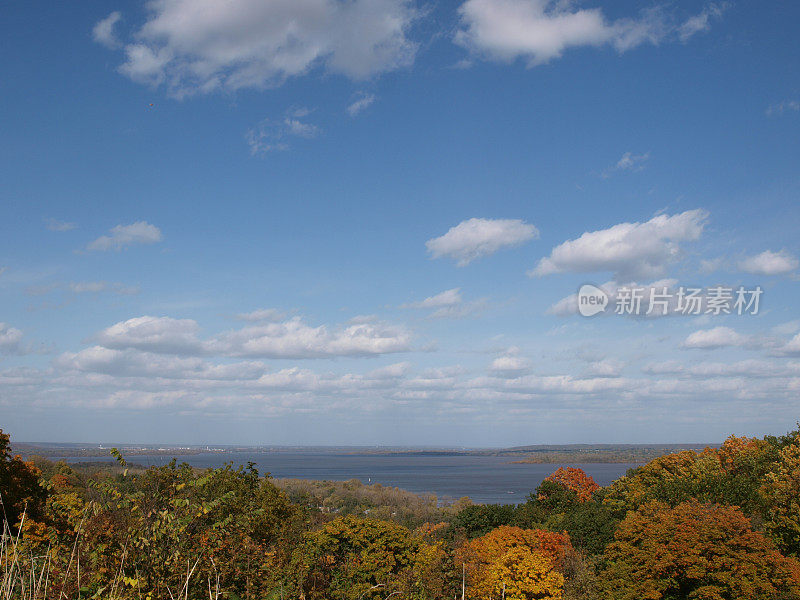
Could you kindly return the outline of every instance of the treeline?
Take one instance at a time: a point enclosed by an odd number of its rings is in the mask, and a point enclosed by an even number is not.
[[[469,498],[463,498],[454,502],[440,503],[438,496],[431,494],[415,494],[397,487],[385,486],[379,483],[368,485],[356,479],[345,481],[319,481],[299,479],[273,479],[274,484],[284,492],[291,503],[301,507],[312,513],[316,511],[332,516],[343,516],[354,515],[394,521],[412,529],[428,523],[448,522],[464,507],[472,504]]]
[[[633,448],[613,449],[582,449],[551,451],[539,451],[527,454],[522,458],[510,461],[514,464],[567,464],[571,463],[598,464],[613,464],[626,463],[641,464],[662,456],[684,450],[696,450],[692,448],[683,448],[679,449],[663,447],[637,447]]]
[[[443,508],[433,497],[422,497],[394,488],[350,482],[277,481],[259,475],[253,464],[200,471],[173,461],[167,466],[133,470],[118,453],[118,466],[80,469],[42,459],[27,461],[11,455],[8,435],[0,433],[0,492],[5,516],[0,561],[0,600],[51,598],[108,598],[154,600],[162,598],[352,600],[403,598],[418,600],[470,599],[547,600],[800,600],[800,430],[778,437],[729,438],[720,448],[679,452],[659,457],[602,489],[580,469],[559,468],[519,505],[474,505],[463,499]]]

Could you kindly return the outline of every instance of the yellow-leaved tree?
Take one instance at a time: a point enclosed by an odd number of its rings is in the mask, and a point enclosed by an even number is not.
[[[487,573],[488,582],[494,587],[494,593],[489,597],[494,598],[504,598],[508,600],[561,600],[563,596],[564,576],[553,568],[552,560],[540,553],[521,547],[515,547],[499,558],[490,568]]]
[[[476,600],[487,600],[502,597],[505,583],[505,598],[543,599],[561,598],[564,581],[562,572],[565,558],[572,550],[568,534],[538,529],[525,529],[509,526],[501,526],[480,537],[467,542],[457,551],[456,566],[463,565],[469,598]]]

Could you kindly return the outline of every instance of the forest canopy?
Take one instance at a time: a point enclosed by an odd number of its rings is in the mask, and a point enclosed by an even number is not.
[[[434,498],[376,484],[275,480],[258,472],[254,464],[199,470],[173,460],[162,467],[137,468],[116,451],[117,464],[70,465],[40,457],[25,459],[12,453],[9,434],[0,431],[0,491],[3,509],[2,598],[148,598],[289,598],[345,600],[400,598],[427,600],[454,598],[487,599],[735,600],[800,599],[800,431],[761,438],[729,437],[720,447],[681,451],[658,457],[603,488],[581,469],[560,466],[519,505],[475,505],[466,498],[444,506]]]

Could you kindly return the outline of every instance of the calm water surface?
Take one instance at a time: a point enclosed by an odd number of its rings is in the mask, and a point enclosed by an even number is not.
[[[415,493],[434,493],[441,499],[467,496],[478,503],[519,503],[550,474],[560,466],[573,466],[582,468],[601,485],[607,485],[637,464],[510,464],[510,457],[459,455],[379,455],[297,451],[293,452],[247,452],[205,453],[178,457],[178,462],[184,462],[199,468],[218,467],[232,461],[235,466],[253,461],[262,474],[269,472],[274,478],[296,478],[320,480],[340,480],[358,479],[365,483],[378,483],[388,486],[396,486]],[[129,461],[146,465],[160,465],[169,462],[169,458],[158,456],[133,456]],[[68,458],[70,462],[99,460],[96,458]]]

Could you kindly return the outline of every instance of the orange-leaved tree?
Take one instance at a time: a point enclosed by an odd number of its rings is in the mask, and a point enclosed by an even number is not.
[[[770,598],[786,600],[800,598],[800,564],[793,559],[784,557],[765,536],[752,530],[750,520],[736,507],[704,503],[692,500],[673,507],[656,501],[645,504],[637,511],[630,512],[620,524],[615,534],[615,541],[606,548],[605,557],[607,565],[602,575],[605,598],[612,600],[758,600]]]
[[[587,474],[580,468],[566,467],[561,467],[544,480],[554,482],[560,484],[569,490],[575,492],[578,502],[586,502],[592,498],[592,494],[600,488],[593,478]]]

